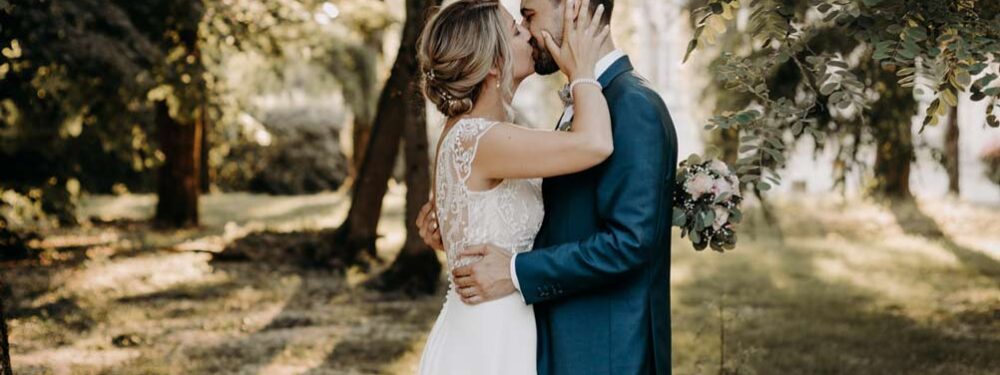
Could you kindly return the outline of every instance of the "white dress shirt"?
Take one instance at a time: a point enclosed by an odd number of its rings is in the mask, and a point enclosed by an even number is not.
[[[595,66],[595,79],[601,77],[613,63],[619,60],[620,58],[625,57],[625,53],[619,49],[615,49],[600,59]],[[510,270],[512,281],[516,290],[520,293],[521,289],[519,284],[515,267],[517,253],[514,253],[511,259]],[[574,114],[574,109],[573,105],[567,105],[558,123],[561,124],[567,121],[571,121]]]

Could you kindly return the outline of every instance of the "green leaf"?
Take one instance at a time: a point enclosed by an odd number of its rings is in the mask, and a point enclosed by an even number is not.
[[[927,39],[927,34],[926,30],[922,27],[917,26],[919,27],[915,27],[907,29],[907,34],[912,40],[917,41],[923,41]]]
[[[682,208],[674,207],[673,212],[673,218],[672,223],[674,226],[683,227],[686,223],[687,219],[687,215],[686,211]]]
[[[785,161],[784,160],[784,158],[782,154],[776,150],[769,148],[763,148],[762,150],[766,152],[768,154],[775,160],[779,162]]]
[[[829,97],[829,101],[834,103],[838,103],[844,100],[846,95],[847,95],[844,91],[839,91],[834,93]]]
[[[950,89],[948,89],[941,92],[941,97],[946,104],[950,107],[954,107],[958,105],[958,100],[955,93]]]
[[[720,194],[715,197],[714,202],[716,203],[720,203],[725,201],[729,199],[732,195],[731,193],[725,192],[727,193]]]
[[[898,70],[896,73],[897,76],[902,77],[909,76],[914,74],[916,70],[916,68],[912,67],[906,67]]]
[[[844,85],[854,89],[858,91],[862,91],[864,89],[864,85],[860,82],[856,80],[845,80],[843,83]]]
[[[851,67],[845,62],[838,60],[832,60],[828,62],[828,65],[831,66],[847,70]]]
[[[697,48],[698,44],[698,40],[699,39],[695,38],[690,41],[690,42],[688,46],[687,51],[682,61],[682,63],[686,63],[693,51]]]
[[[971,83],[971,76],[968,71],[958,71],[956,74],[956,79],[961,87],[968,87]]]
[[[828,96],[834,92],[839,89],[840,86],[839,83],[833,82],[832,83],[828,83],[822,86],[819,92],[823,95]]]
[[[987,86],[991,83],[998,78],[998,74],[991,73],[983,76],[976,80],[973,85],[980,88],[983,88]]]
[[[802,133],[803,127],[804,126],[802,121],[797,121],[793,126],[791,130],[793,134],[797,136],[798,135]]]
[[[730,221],[734,223],[738,223],[741,222],[742,218],[742,213],[739,209],[734,207],[734,208],[730,210]]]
[[[691,154],[687,159],[688,166],[689,165],[695,165],[700,164],[703,162],[701,157],[699,155],[695,154]]]
[[[715,214],[713,210],[707,210],[707,209],[700,212],[700,216],[702,221],[702,226],[705,228],[711,227],[714,222],[715,218]]]
[[[751,123],[754,119],[750,114],[746,113],[740,113],[740,114],[734,117],[733,120],[740,124],[747,124]]]

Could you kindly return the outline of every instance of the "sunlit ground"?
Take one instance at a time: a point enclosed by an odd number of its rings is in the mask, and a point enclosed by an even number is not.
[[[344,275],[277,264],[211,261],[211,253],[254,230],[288,231],[329,227],[341,221],[348,207],[340,193],[279,198],[238,194],[207,196],[203,203],[203,230],[160,233],[132,220],[150,216],[155,200],[141,196],[90,198],[84,204],[80,215],[118,222],[49,233],[39,246],[47,248],[40,263],[0,265],[3,278],[10,283],[14,298],[8,306],[16,374],[411,374],[418,360],[422,344],[443,301],[441,294],[414,300],[366,291],[357,285],[367,276],[354,271]],[[883,207],[870,203],[843,203],[838,198],[797,197],[776,203],[781,226],[765,225],[759,215],[751,215],[736,251],[724,255],[695,252],[682,240],[675,238],[672,271],[674,369],[679,374],[734,374],[996,374],[1000,368],[1000,208],[949,201],[924,201],[917,207],[902,205]],[[389,260],[402,240],[402,189],[396,188],[386,202],[381,255]]]

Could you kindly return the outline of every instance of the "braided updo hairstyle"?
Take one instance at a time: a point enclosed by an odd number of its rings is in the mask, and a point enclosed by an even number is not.
[[[506,29],[502,21],[503,8],[497,0],[458,0],[440,9],[429,21],[423,30],[418,50],[418,54],[423,80],[423,93],[445,116],[452,117],[470,113],[492,68],[500,70],[500,83],[507,112],[510,113],[509,104],[512,95],[512,65]]]

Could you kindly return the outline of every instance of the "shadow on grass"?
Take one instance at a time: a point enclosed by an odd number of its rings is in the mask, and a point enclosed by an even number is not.
[[[906,200],[898,200],[890,202],[889,207],[897,222],[905,233],[916,236],[921,236],[940,242],[944,248],[952,252],[965,267],[991,279],[1000,285],[1000,262],[981,252],[972,250],[957,244],[947,236],[934,219],[924,213],[915,202]]]
[[[228,274],[235,280],[257,281],[242,287],[266,289],[267,285],[257,284],[267,280],[281,280],[294,277],[300,280],[280,301],[267,301],[269,305],[280,302],[280,309],[263,324],[244,319],[242,331],[225,340],[204,345],[188,346],[179,355],[192,365],[187,370],[192,373],[232,372],[265,374],[278,368],[297,368],[296,373],[320,374],[339,371],[347,373],[385,373],[408,352],[433,322],[439,305],[431,305],[425,300],[411,300],[395,293],[384,294],[349,285],[342,269],[328,269],[311,263],[315,255],[311,246],[317,243],[319,232],[300,232],[285,234],[265,232],[238,240],[210,262],[212,266]],[[164,291],[155,295],[135,297],[142,302],[159,298],[190,295],[188,291]],[[257,317],[262,309],[256,308]]]
[[[693,340],[700,348],[675,346],[675,365],[679,373],[768,374],[993,374],[1000,365],[1000,337],[995,337],[948,332],[913,320],[900,312],[898,307],[886,306],[872,293],[847,283],[833,283],[820,279],[814,266],[816,251],[776,245],[766,248],[762,246],[752,255],[727,255],[710,260],[713,264],[696,268],[690,279],[674,287],[680,306],[675,306],[674,333],[700,329]],[[725,371],[719,371],[719,338],[717,333],[719,324],[716,308],[721,298],[725,298]]]

